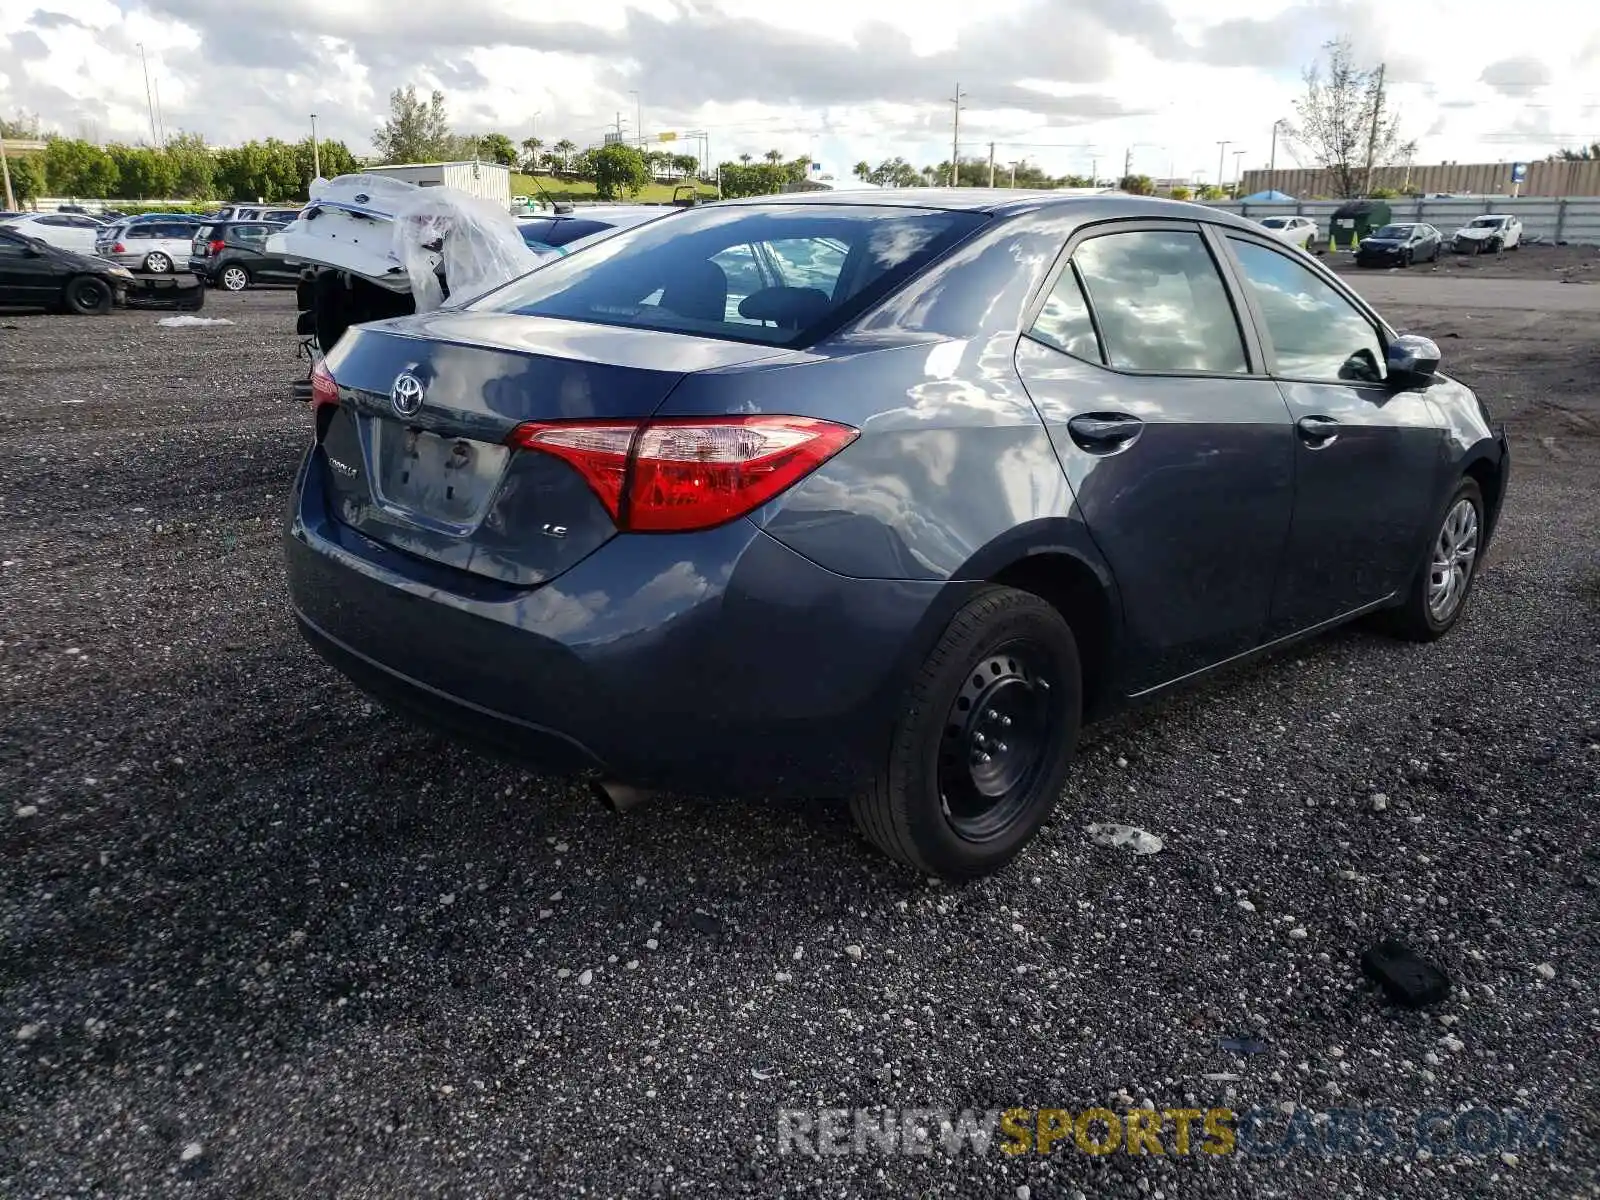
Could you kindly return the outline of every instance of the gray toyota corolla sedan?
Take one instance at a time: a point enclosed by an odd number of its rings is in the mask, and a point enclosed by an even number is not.
[[[285,541],[294,609],[309,643],[379,700],[453,736],[553,769],[591,769],[617,808],[659,789],[775,796],[849,796],[862,833],[894,858],[949,879],[995,871],[1027,843],[1059,797],[1081,722],[1260,652],[1371,613],[1404,638],[1434,640],[1458,622],[1507,488],[1508,448],[1473,392],[1442,373],[1431,341],[1398,333],[1335,276],[1253,224],[1209,208],[1124,196],[1074,197],[959,189],[783,196],[705,206],[630,230],[455,308],[350,329],[315,377],[315,437],[298,477]]]

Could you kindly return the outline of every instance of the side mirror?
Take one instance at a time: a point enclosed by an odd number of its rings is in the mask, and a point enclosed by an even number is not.
[[[1386,356],[1386,366],[1389,382],[1397,388],[1424,387],[1433,380],[1440,364],[1441,355],[1438,346],[1430,339],[1417,335],[1399,335],[1388,345]]]

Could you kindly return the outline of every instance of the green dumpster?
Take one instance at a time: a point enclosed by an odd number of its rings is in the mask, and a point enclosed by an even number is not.
[[[1386,201],[1379,199],[1361,199],[1344,202],[1330,217],[1329,241],[1331,250],[1352,248],[1379,228],[1391,222],[1391,207]]]

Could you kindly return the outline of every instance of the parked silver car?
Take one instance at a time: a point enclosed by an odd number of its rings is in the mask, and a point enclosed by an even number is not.
[[[197,226],[192,222],[147,221],[125,222],[106,227],[97,234],[95,254],[124,266],[154,274],[166,274],[186,267],[191,254],[191,245]]]

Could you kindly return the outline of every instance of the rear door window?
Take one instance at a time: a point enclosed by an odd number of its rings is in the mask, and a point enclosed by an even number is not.
[[[1098,364],[1103,363],[1103,357],[1083,288],[1075,267],[1069,263],[1053,289],[1028,335],[1035,340],[1080,359]]]
[[[592,234],[608,230],[612,227],[602,222],[584,218],[572,218],[553,221],[552,226],[545,236],[539,239],[551,245],[560,247]]]
[[[1073,255],[1098,321],[1108,363],[1119,369],[1150,372],[1196,372],[1242,374],[1249,371],[1242,332],[1217,266],[1198,230],[1166,229],[1122,232],[1093,237],[1079,245]]]
[[[252,224],[234,226],[232,230],[232,239],[242,243],[250,249],[259,250],[263,248],[265,240],[270,231],[266,225]]]

